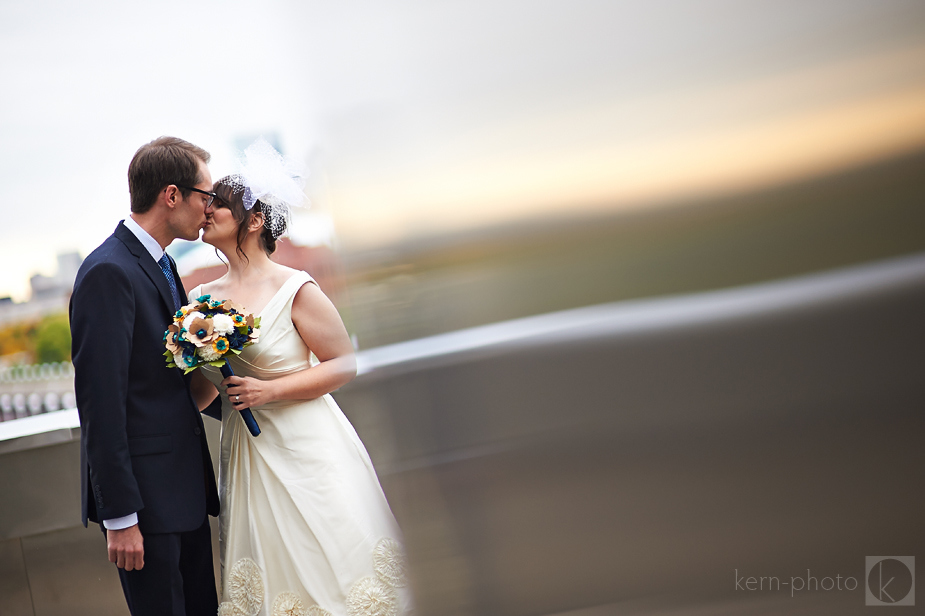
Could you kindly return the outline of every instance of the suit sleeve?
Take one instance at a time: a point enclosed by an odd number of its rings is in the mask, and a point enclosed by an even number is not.
[[[222,398],[219,394],[206,408],[201,411],[203,415],[222,421]]]
[[[133,474],[127,434],[127,407],[129,373],[135,317],[134,294],[130,279],[122,268],[112,263],[101,263],[88,270],[73,293],[71,316],[73,365],[75,369],[75,390],[80,421],[90,472],[90,486],[100,520],[118,518],[141,510],[144,506],[136,480]]]

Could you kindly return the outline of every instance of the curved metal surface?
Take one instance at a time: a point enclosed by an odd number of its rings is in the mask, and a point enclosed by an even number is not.
[[[422,613],[510,615],[580,613],[861,613],[864,609],[865,555],[922,553],[925,498],[917,487],[925,480],[923,397],[925,393],[925,255],[915,256],[826,274],[711,293],[600,306],[489,326],[377,349],[362,356],[364,375],[339,396],[368,445],[406,535]],[[861,581],[853,590],[804,592],[791,598],[785,590],[753,592],[736,588],[736,574],[787,580],[808,572],[817,578],[839,575]]]

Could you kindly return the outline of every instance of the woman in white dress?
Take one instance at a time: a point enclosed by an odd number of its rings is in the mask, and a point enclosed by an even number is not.
[[[275,195],[286,190],[250,178],[246,174],[224,177],[215,184],[215,211],[203,233],[203,240],[221,250],[229,267],[225,276],[192,290],[192,300],[207,294],[218,300],[232,299],[261,320],[259,341],[229,361],[236,375],[224,380],[217,368],[203,367],[192,386],[201,409],[222,392],[221,460],[220,464],[222,597],[219,615],[276,616],[286,615],[383,616],[403,613],[408,606],[399,531],[362,441],[329,394],[354,378],[356,369],[352,345],[336,309],[307,273],[278,265],[268,258],[286,224],[288,204]],[[251,437],[237,410],[250,406],[262,433]]]

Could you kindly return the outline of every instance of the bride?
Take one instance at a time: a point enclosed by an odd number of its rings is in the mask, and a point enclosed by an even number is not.
[[[287,225],[289,208],[305,198],[286,161],[262,139],[247,149],[242,173],[215,182],[214,212],[201,237],[224,254],[229,268],[223,277],[194,289],[190,298],[232,299],[261,320],[259,342],[228,361],[236,374],[224,379],[217,368],[205,366],[194,374],[193,391],[200,408],[207,406],[221,390],[222,420],[220,467],[222,598],[219,615],[393,616],[408,607],[399,531],[362,442],[329,393],[354,379],[356,368],[352,345],[336,309],[308,274],[275,263],[269,258]],[[252,437],[237,410],[251,407],[262,434]]]

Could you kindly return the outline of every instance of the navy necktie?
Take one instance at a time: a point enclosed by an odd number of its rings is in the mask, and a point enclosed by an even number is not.
[[[181,305],[176,284],[170,264],[168,255],[164,253],[158,263],[168,282],[173,300],[174,306],[174,311],[178,311]]]

